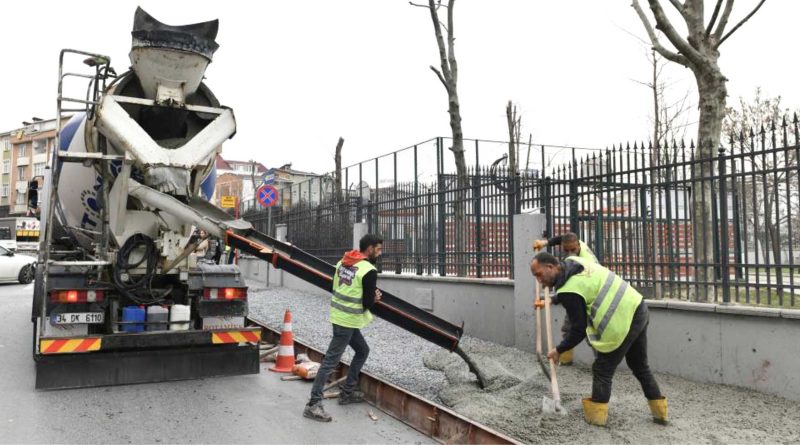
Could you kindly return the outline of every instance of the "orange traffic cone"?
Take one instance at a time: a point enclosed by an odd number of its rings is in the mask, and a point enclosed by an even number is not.
[[[284,323],[279,344],[279,348],[275,365],[268,370],[283,373],[291,373],[295,363],[295,358],[293,344],[293,340],[291,314],[289,310],[286,310],[284,318]]]

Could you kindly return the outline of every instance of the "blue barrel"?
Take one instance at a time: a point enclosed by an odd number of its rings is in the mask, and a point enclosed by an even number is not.
[[[146,312],[143,307],[135,306],[128,306],[123,308],[122,315],[122,322],[144,322],[146,318]],[[144,324],[123,324],[121,330],[124,332],[140,332],[144,331]]]

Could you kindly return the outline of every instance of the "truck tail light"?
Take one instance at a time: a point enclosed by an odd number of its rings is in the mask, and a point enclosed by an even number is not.
[[[203,298],[207,300],[247,300],[247,288],[241,288],[227,287],[225,288],[205,288],[204,291]]]
[[[105,294],[103,290],[80,290],[74,289],[72,290],[55,290],[50,292],[50,301],[60,303],[76,303],[99,302],[104,300]]]

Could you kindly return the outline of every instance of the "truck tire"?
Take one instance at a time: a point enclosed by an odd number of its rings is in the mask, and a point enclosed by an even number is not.
[[[18,279],[21,284],[28,284],[32,282],[34,277],[34,271],[31,265],[25,265],[21,270],[19,274]]]

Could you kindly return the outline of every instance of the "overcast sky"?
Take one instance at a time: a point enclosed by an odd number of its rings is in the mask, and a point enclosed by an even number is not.
[[[223,156],[239,160],[255,159],[271,167],[291,162],[295,168],[320,172],[333,169],[333,152],[338,136],[345,137],[343,164],[351,164],[436,136],[450,136],[445,90],[427,66],[440,64],[429,13],[402,0],[219,1],[116,1],[3,2],[2,71],[0,129],[9,131],[34,116],[51,119],[55,112],[58,50],[69,47],[107,54],[120,74],[129,66],[130,34],[135,7],[140,5],[163,23],[178,25],[219,18],[218,50],[206,74],[206,82],[222,103],[234,109],[238,125],[237,135],[225,145]],[[456,53],[459,64],[459,87],[465,137],[505,140],[507,136],[504,109],[509,98],[519,104],[523,118],[523,134],[532,133],[535,143],[603,148],[619,141],[648,139],[652,104],[648,90],[633,80],[649,80],[648,49],[634,35],[644,39],[644,30],[629,1],[568,0],[554,1],[510,0],[458,0],[455,11]],[[751,97],[757,85],[768,95],[783,95],[783,105],[796,109],[800,102],[793,30],[800,15],[800,2],[793,0],[769,0],[749,22],[721,47],[720,65],[728,78],[729,104],[742,96]],[[664,72],[676,99],[691,89],[690,100],[696,106],[693,78],[688,70],[676,67]],[[758,1],[738,0],[730,23],[737,23]],[[714,2],[709,0],[705,9],[712,10]]]

